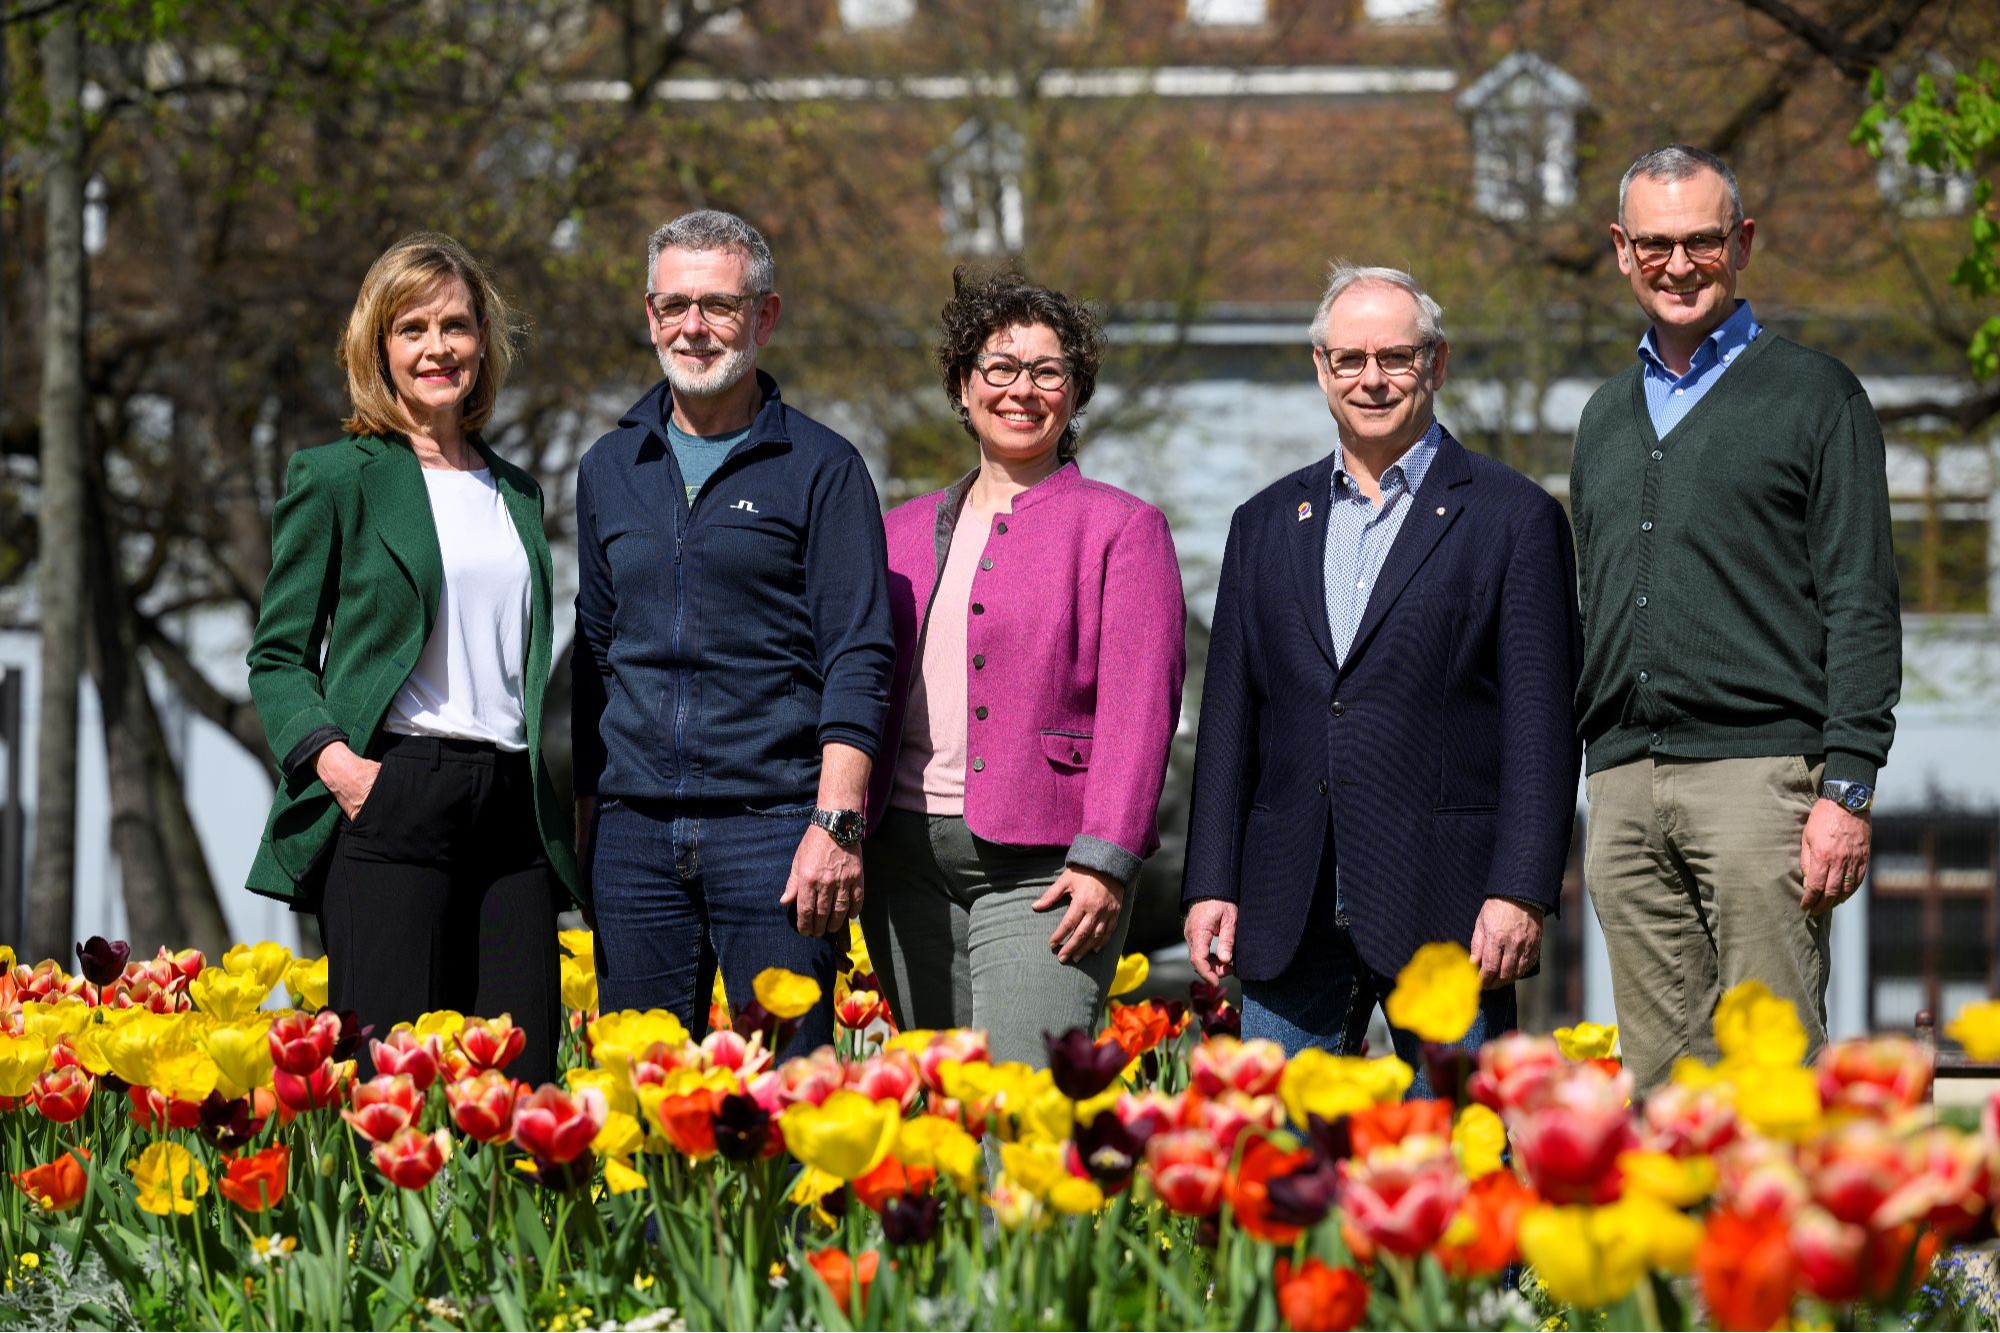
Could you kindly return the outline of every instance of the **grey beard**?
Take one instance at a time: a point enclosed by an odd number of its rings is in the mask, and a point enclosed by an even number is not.
[[[690,375],[673,361],[670,348],[660,348],[656,346],[657,357],[673,391],[679,395],[701,398],[717,396],[733,388],[754,370],[755,354],[753,349],[744,348],[725,351],[721,361],[701,375]]]

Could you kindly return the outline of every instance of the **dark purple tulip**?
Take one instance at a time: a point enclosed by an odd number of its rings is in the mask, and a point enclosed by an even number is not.
[[[797,1031],[800,1024],[800,1019],[780,1019],[771,1013],[758,1001],[753,998],[739,1011],[732,1016],[731,1030],[747,1039],[754,1033],[763,1032],[766,1049],[775,1052],[782,1051]]]
[[[1074,1135],[1076,1149],[1083,1166],[1097,1183],[1113,1193],[1122,1188],[1130,1180],[1147,1141],[1108,1110],[1097,1115],[1088,1126],[1078,1126]]]
[[[941,1213],[940,1199],[927,1193],[916,1195],[903,1194],[890,1198],[884,1204],[881,1216],[883,1234],[886,1241],[895,1246],[919,1245],[929,1242],[935,1234]]]
[[[726,1159],[739,1162],[753,1160],[760,1156],[769,1141],[772,1119],[769,1113],[751,1097],[739,1094],[727,1094],[713,1117],[713,1130],[718,1153]]]
[[[199,1128],[204,1138],[221,1151],[233,1153],[247,1146],[262,1129],[266,1121],[266,1117],[251,1117],[249,1098],[226,1099],[213,1090],[199,1107]]]
[[[1284,1176],[1275,1177],[1267,1182],[1268,1213],[1273,1220],[1288,1225],[1311,1228],[1322,1220],[1335,1202],[1338,1188],[1338,1174],[1334,1161],[1316,1152],[1310,1161]]]
[[[109,941],[100,936],[92,936],[86,941],[77,945],[76,952],[82,973],[89,982],[100,987],[111,985],[121,977],[130,955],[130,945],[125,940]]]
[[[591,1153],[583,1153],[567,1163],[556,1163],[536,1158],[532,1159],[535,1166],[530,1176],[543,1187],[558,1192],[572,1192],[585,1186],[592,1180],[596,1167],[596,1159]]]
[[[1077,1102],[1096,1096],[1114,1083],[1130,1059],[1123,1047],[1115,1042],[1097,1043],[1082,1027],[1073,1027],[1060,1036],[1044,1032],[1054,1084],[1066,1096]]]
[[[1198,1017],[1227,1003],[1228,999],[1228,991],[1226,986],[1197,977],[1189,984],[1189,998]]]
[[[1241,1010],[1235,1006],[1226,1004],[1214,1010],[1199,1016],[1204,1036],[1212,1038],[1224,1036],[1241,1039]]]
[[[373,1025],[362,1025],[356,1012],[352,1010],[339,1010],[340,1031],[333,1048],[332,1057],[336,1062],[344,1061],[357,1055],[365,1046],[375,1029]]]
[[[1334,1162],[1344,1161],[1353,1155],[1350,1120],[1344,1115],[1328,1121],[1316,1115],[1310,1115],[1307,1129],[1310,1143],[1320,1156]]]
[[[1464,1106],[1468,1100],[1466,1089],[1474,1062],[1474,1053],[1460,1046],[1426,1042],[1421,1051],[1432,1098],[1449,1099],[1455,1108]]]

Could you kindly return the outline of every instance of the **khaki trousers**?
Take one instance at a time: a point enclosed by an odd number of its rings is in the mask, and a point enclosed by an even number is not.
[[[1757,979],[1796,1006],[1812,1057],[1825,1042],[1830,912],[1809,918],[1799,907],[1804,885],[1799,853],[1805,822],[1817,796],[1823,764],[1798,756],[1698,760],[1646,758],[1593,774],[1587,779],[1588,818],[1584,875],[1609,953],[1623,1058],[1640,1091],[1664,1081],[1679,1055],[1718,1059],[1711,1018],[1722,993],[1740,982]]]

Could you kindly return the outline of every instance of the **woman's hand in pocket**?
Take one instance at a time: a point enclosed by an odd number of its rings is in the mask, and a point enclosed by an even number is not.
[[[1118,924],[1125,888],[1118,880],[1100,872],[1070,865],[1046,892],[1032,905],[1036,912],[1050,911],[1068,900],[1068,908],[1051,937],[1049,945],[1063,963],[1073,962],[1100,949],[1110,940]]]
[[[336,741],[326,746],[315,758],[316,773],[335,800],[343,815],[352,823],[365,804],[379,776],[382,764],[357,756],[345,742]]]

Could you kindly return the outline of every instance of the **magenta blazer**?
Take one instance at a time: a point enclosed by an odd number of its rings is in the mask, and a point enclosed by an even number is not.
[[[965,818],[976,837],[1011,845],[1068,846],[1068,862],[1132,884],[1145,857],[1158,848],[1157,807],[1179,714],[1186,661],[1184,600],[1178,561],[1164,514],[1118,488],[1083,478],[1073,461],[1014,499],[1012,514],[997,516],[973,582],[967,628],[968,736]],[[887,808],[922,631],[956,520],[976,472],[948,489],[911,500],[885,515],[896,658],[884,744],[874,766],[869,802],[871,826]]]

